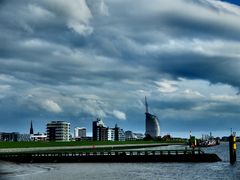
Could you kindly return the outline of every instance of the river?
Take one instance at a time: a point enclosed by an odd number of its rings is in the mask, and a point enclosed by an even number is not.
[[[228,143],[222,143],[218,146],[203,149],[205,152],[216,153],[222,160],[221,162],[213,163],[87,163],[43,164],[19,164],[2,162],[0,167],[1,179],[8,180],[77,180],[99,180],[121,179],[128,180],[146,180],[144,179],[153,180],[202,180],[240,180],[240,164],[236,163],[233,167],[229,164]],[[151,149],[174,148],[172,149],[181,148],[180,146],[171,146],[167,147],[159,147],[149,148]],[[238,162],[240,162],[240,151],[237,152]],[[240,147],[239,143],[237,147]]]

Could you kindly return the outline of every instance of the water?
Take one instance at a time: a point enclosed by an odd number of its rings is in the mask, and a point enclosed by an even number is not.
[[[2,178],[8,180],[50,180],[54,179],[61,180],[73,180],[78,179],[85,180],[94,180],[101,179],[108,180],[112,179],[137,180],[142,180],[149,179],[153,180],[157,179],[162,180],[207,180],[240,180],[240,166],[238,163],[232,167],[229,163],[228,144],[223,142],[221,145],[204,149],[206,152],[217,153],[223,161],[215,163],[94,163],[96,164],[90,163],[54,164],[25,164],[3,163],[1,164]],[[151,149],[174,148],[180,148],[178,145],[173,147],[156,147]],[[240,163],[240,151],[238,151],[238,160]],[[239,143],[237,147],[240,147]]]

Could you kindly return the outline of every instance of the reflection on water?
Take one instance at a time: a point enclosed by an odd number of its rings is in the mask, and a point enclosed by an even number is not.
[[[6,173],[2,176],[6,179],[21,180],[38,180],[49,179],[47,180],[55,179],[59,180],[70,179],[68,180],[83,179],[120,179],[132,180],[143,179],[150,179],[173,180],[175,179],[188,180],[196,179],[203,180],[238,180],[240,179],[240,166],[237,164],[234,166],[229,165],[228,158],[228,143],[222,143],[221,145],[203,149],[207,152],[216,153],[224,160],[222,162],[212,163],[98,163],[92,164],[94,163],[50,164],[18,164],[6,163],[2,164],[1,169]],[[161,149],[163,148],[168,149],[185,148],[178,146],[167,146],[163,147],[156,147],[150,149]],[[238,161],[240,161],[240,154],[238,150]]]

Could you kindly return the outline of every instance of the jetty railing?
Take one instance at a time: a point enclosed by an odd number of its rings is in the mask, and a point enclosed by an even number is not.
[[[192,154],[204,154],[204,151],[200,149],[185,149],[181,150],[177,149],[178,150],[146,150],[126,151],[111,151],[91,152],[31,152],[11,153],[0,153],[0,159],[3,158],[23,157],[70,157],[72,156],[76,157],[83,156],[143,156],[170,155]]]

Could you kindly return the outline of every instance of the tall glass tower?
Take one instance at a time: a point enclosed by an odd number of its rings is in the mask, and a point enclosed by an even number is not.
[[[146,111],[145,116],[146,114],[146,129],[145,136],[149,135],[153,138],[159,137],[160,135],[160,128],[159,121],[157,117],[158,116],[153,115],[149,113],[148,108],[147,98],[145,96],[145,101]]]

